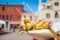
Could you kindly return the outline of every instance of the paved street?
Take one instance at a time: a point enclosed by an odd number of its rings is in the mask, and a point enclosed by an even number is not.
[[[21,33],[21,34],[18,32],[10,32],[12,33],[1,35],[0,36],[0,40],[32,40],[32,37],[30,36],[26,33]]]

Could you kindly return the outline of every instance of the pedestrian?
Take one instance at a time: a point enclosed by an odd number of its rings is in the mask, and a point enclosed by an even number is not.
[[[13,25],[13,32],[15,32],[15,25]]]
[[[2,29],[3,28],[0,28],[0,32]]]
[[[0,23],[0,32],[2,29],[2,27]]]

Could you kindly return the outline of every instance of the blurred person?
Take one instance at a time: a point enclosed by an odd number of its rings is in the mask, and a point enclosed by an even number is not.
[[[13,32],[15,32],[15,28],[16,28],[14,24],[13,26]]]

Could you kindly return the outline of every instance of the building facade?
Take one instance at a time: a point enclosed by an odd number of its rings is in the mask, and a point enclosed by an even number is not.
[[[40,17],[45,20],[48,20],[54,22],[60,21],[60,0],[47,0],[47,2],[42,2],[42,0],[39,1],[38,11],[41,16]]]
[[[36,19],[34,15],[36,15],[34,13],[30,12],[23,12],[23,17],[26,18],[30,19],[31,21],[35,21]]]
[[[20,24],[21,16],[22,11],[23,13],[23,5],[15,5],[5,4],[7,5],[4,4],[0,4],[0,20],[4,20],[5,22],[5,24],[2,24],[2,28],[4,29],[8,29],[8,30],[12,29],[12,25],[16,26],[16,25]],[[20,12],[20,13],[16,10],[18,9]]]

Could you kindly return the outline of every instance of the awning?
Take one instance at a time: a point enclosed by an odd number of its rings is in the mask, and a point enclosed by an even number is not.
[[[4,20],[0,20],[0,24],[5,24],[6,22]]]

